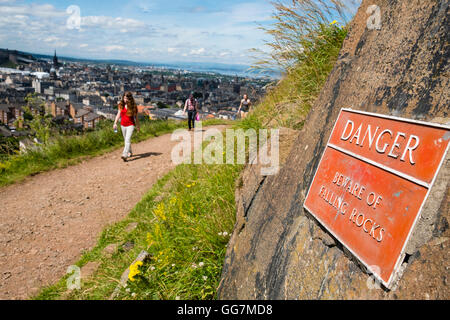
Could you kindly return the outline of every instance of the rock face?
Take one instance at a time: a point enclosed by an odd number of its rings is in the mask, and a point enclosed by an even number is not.
[[[338,60],[293,147],[284,166],[276,176],[261,177],[257,175],[259,171],[249,166],[244,173],[236,193],[237,223],[228,247],[218,297],[224,299],[449,299],[449,246],[450,192],[448,186],[450,167],[448,154],[407,249],[403,276],[393,289],[377,288],[367,273],[345,248],[324,229],[302,206],[339,112],[342,107],[433,122],[449,123],[450,101],[448,58],[450,54],[449,45],[449,1],[400,1],[372,0],[363,2],[351,25]],[[367,7],[378,4],[381,14],[381,28],[372,30],[367,27]]]

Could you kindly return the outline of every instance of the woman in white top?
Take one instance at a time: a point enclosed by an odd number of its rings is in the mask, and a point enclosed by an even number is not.
[[[251,102],[247,95],[248,94],[244,94],[243,98],[241,101],[238,111],[238,113],[240,113],[241,118],[245,118],[247,115],[249,111],[250,105],[251,107]]]

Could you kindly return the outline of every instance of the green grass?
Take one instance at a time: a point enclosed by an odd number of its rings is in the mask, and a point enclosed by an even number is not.
[[[26,153],[13,155],[0,162],[0,187],[8,185],[22,180],[31,175],[57,168],[62,168],[79,163],[84,160],[110,152],[123,146],[123,138],[119,128],[119,133],[114,133],[111,121],[103,121],[97,130],[78,136],[59,136],[55,137],[45,146],[39,149],[31,150]],[[169,121],[158,120],[154,121],[141,121],[141,130],[133,135],[132,142],[134,143],[142,141],[152,137],[158,136],[186,126],[185,121]],[[203,121],[204,126],[220,124],[226,122],[222,120]]]
[[[94,277],[82,283],[81,290],[66,291],[66,276],[53,286],[44,289],[33,299],[108,299],[117,285],[121,275],[143,249],[152,255],[151,261],[140,267],[140,274],[135,277],[135,281],[128,281],[128,289],[122,289],[117,299],[211,299],[215,298],[227,245],[234,226],[235,216],[234,194],[235,182],[242,166],[228,165],[190,165],[184,164],[178,166],[155,184],[145,197],[139,202],[126,219],[105,229],[102,233],[96,247],[82,256],[77,265],[81,267],[90,261],[99,261],[101,265]],[[111,257],[106,257],[101,251],[110,244],[118,244],[120,249]],[[138,223],[138,227],[130,233],[125,232],[126,226],[133,222]],[[127,242],[134,242],[134,248],[127,252],[122,249],[122,245]],[[223,232],[229,233],[224,237]]]

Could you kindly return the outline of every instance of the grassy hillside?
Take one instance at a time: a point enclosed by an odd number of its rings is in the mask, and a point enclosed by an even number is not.
[[[77,264],[80,268],[89,262],[99,262],[100,266],[92,277],[82,282],[81,290],[68,291],[66,287],[67,275],[55,285],[44,289],[35,299],[108,299],[117,285],[121,275],[128,266],[134,271],[129,277],[126,288],[121,289],[116,299],[215,299],[227,243],[235,222],[235,202],[234,198],[235,184],[243,167],[238,165],[181,165],[161,179],[136,206],[125,220],[106,229],[101,235],[96,247],[84,255]],[[237,123],[234,127],[244,129],[282,126],[297,129],[302,127],[304,120],[327,78],[336,60],[347,31],[336,23],[316,21],[308,32],[290,40],[298,42],[300,49],[292,53],[292,64],[286,68],[284,78],[269,91],[261,103],[243,120]],[[150,261],[137,265],[130,265],[142,249],[152,254]],[[116,248],[110,258],[104,252],[104,248],[112,245]],[[130,233],[125,230],[131,222],[137,223],[137,228]],[[131,241],[135,246],[128,252],[122,248]]]

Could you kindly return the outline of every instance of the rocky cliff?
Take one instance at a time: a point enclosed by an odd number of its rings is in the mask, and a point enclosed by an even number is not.
[[[237,222],[227,252],[219,292],[220,299],[449,299],[449,246],[450,192],[448,186],[450,175],[449,156],[444,162],[432,192],[426,203],[407,249],[403,275],[391,290],[375,286],[365,268],[302,207],[305,197],[339,112],[342,107],[439,123],[450,123],[449,108],[449,2],[444,0],[418,1],[371,0],[363,2],[352,22],[337,62],[295,142],[283,167],[276,176],[261,176],[257,167],[249,165],[242,176],[236,192]],[[373,11],[367,11],[372,4],[380,8],[380,25],[372,29],[375,20],[368,21]]]

